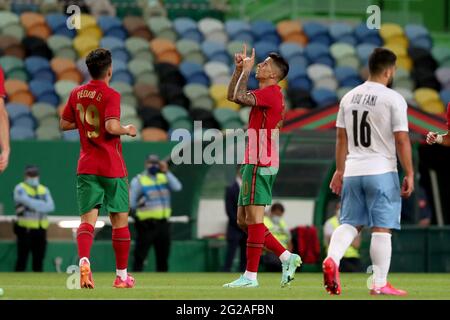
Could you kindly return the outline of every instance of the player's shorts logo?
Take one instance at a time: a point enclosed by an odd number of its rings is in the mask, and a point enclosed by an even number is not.
[[[243,193],[244,195],[248,195],[249,191],[248,183],[246,180],[243,184]]]

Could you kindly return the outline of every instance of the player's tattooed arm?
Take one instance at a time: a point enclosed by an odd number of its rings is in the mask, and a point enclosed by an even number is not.
[[[242,67],[239,68],[237,65],[234,71],[230,82],[228,88],[227,99],[230,101],[234,102],[234,95],[237,83],[242,72]]]
[[[256,102],[254,95],[248,92],[247,84],[250,73],[250,70],[246,70],[244,69],[238,81],[234,96],[234,101],[242,105],[251,106],[255,106]]]

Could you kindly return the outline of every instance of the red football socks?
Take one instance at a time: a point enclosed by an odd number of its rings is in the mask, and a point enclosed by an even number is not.
[[[246,270],[250,272],[257,272],[259,264],[260,259],[264,245],[264,239],[265,227],[263,223],[248,225],[247,251],[247,265]]]
[[[130,234],[128,226],[124,227],[118,228],[112,230],[112,240],[116,258],[116,268],[119,270],[126,269],[128,265],[128,258],[131,240]]]
[[[84,257],[90,258],[90,251],[93,243],[94,237],[94,226],[88,223],[81,223],[77,231],[77,235],[78,253],[80,259]]]
[[[265,240],[264,244],[267,249],[271,251],[277,256],[279,257],[286,249],[281,244],[272,234],[266,226],[265,229]]]

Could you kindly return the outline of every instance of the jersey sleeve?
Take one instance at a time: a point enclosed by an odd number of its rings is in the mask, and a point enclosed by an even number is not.
[[[253,95],[255,99],[255,106],[260,107],[272,107],[276,104],[274,100],[275,95],[273,93],[271,89],[271,87],[266,87],[266,88],[249,91],[249,93]]]
[[[120,120],[120,95],[117,91],[112,91],[108,100],[107,106],[105,109],[105,122],[111,119],[115,119]]]
[[[392,121],[391,119],[392,125],[392,131],[394,132],[398,132],[403,131],[408,132],[409,130],[408,125],[407,108],[407,104],[405,100],[402,96],[399,95],[395,100],[395,104],[391,105],[392,111],[391,109]]]
[[[449,131],[450,129],[450,103],[448,103],[447,108],[447,125]]]
[[[74,123],[76,122],[75,117],[75,111],[73,107],[73,91],[72,91],[63,110],[62,116],[62,120],[63,119],[69,122]]]
[[[345,123],[344,110],[343,106],[344,102],[344,99],[342,99],[340,104],[338,114],[337,113],[336,127],[341,128],[345,128]]]
[[[6,92],[4,84],[4,75],[3,70],[0,66],[0,98],[5,98],[6,96]]]

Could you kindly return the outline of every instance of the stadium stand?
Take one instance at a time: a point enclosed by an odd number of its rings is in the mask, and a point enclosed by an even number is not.
[[[280,52],[289,62],[291,67],[283,90],[291,113],[335,105],[343,95],[366,78],[368,56],[376,46],[385,46],[397,54],[399,68],[392,87],[402,94],[411,106],[423,112],[438,115],[443,114],[450,97],[450,50],[444,46],[434,46],[430,33],[423,25],[384,23],[380,30],[370,29],[364,24],[352,24],[346,21],[328,22],[309,20],[282,20],[276,23],[264,20],[246,21],[234,18],[223,21],[214,17],[178,16],[170,19],[154,8],[127,5],[127,1],[104,1],[95,8],[88,5],[82,7],[81,30],[71,30],[66,27],[67,17],[60,6],[25,4],[10,7],[12,11],[0,11],[0,63],[5,71],[9,110],[15,110],[18,105],[28,107],[31,111],[27,116],[39,123],[51,115],[59,113],[72,87],[90,80],[83,59],[90,50],[99,46],[110,49],[114,58],[112,86],[122,94],[124,113],[146,132],[139,135],[148,139],[154,130],[166,130],[164,134],[157,134],[161,138],[168,137],[168,131],[179,127],[191,129],[187,122],[197,119],[207,119],[210,126],[222,129],[244,123],[246,111],[240,112],[242,107],[226,100],[226,87],[231,75],[233,54],[242,48],[243,43],[256,48],[258,63],[273,51]],[[14,134],[13,139],[33,137],[40,139],[77,139],[75,134],[42,133],[39,126],[29,126],[27,134]],[[249,88],[257,88],[256,79],[249,79]],[[53,121],[47,119],[45,123],[53,125]],[[50,113],[50,105],[55,112]]]

